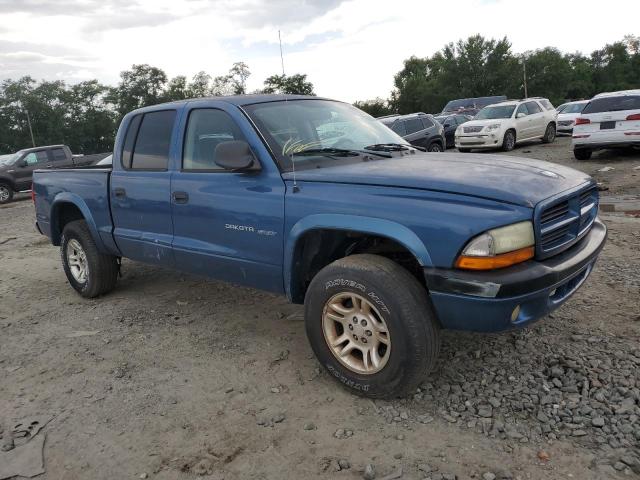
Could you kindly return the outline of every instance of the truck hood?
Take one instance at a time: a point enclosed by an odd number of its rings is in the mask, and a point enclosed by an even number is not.
[[[322,168],[296,171],[297,182],[320,182],[371,185],[420,189],[480,197],[523,206],[532,207],[540,201],[563,191],[591,181],[591,177],[586,174],[570,168],[547,162],[507,156],[486,154],[430,153],[418,153],[408,156],[333,166]],[[293,180],[293,172],[283,174],[284,180]]]

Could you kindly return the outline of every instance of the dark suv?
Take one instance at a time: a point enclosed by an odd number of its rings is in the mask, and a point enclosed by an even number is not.
[[[406,115],[391,115],[378,118],[383,124],[412,144],[412,145],[425,148],[428,152],[441,152],[445,150],[446,146],[443,126],[431,115],[420,112]]]

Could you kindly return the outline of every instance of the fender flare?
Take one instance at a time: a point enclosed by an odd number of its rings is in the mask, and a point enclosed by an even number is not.
[[[8,185],[14,192],[16,191],[14,179],[7,175],[0,175],[0,183],[3,184]]]
[[[291,298],[294,256],[296,247],[301,237],[309,231],[323,229],[348,231],[376,235],[388,238],[401,244],[414,255],[420,265],[424,267],[433,266],[431,258],[424,244],[413,231],[401,224],[385,219],[353,215],[337,214],[314,214],[301,219],[291,228],[285,242],[284,261],[283,269],[285,290],[288,298]]]
[[[103,243],[90,210],[83,199],[76,194],[69,192],[60,192],[54,199],[51,206],[50,224],[51,226],[51,240],[54,245],[59,245],[62,232],[57,230],[59,210],[65,204],[71,204],[78,208],[82,214],[87,224],[93,239],[99,251],[107,251]]]

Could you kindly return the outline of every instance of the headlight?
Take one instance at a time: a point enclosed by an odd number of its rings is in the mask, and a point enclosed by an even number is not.
[[[469,241],[456,261],[455,266],[462,269],[483,270],[502,268],[531,259],[534,255],[534,237],[533,226],[530,221],[524,221],[507,226],[493,229],[481,234]]]
[[[492,131],[497,130],[501,127],[501,124],[497,123],[495,124],[488,125],[486,128],[488,132]]]

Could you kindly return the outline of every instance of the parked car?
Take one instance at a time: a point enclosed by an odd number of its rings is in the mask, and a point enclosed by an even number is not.
[[[112,164],[112,160],[113,156],[112,155],[108,155],[101,160],[96,163],[95,165],[104,167],[113,165]]]
[[[507,97],[503,95],[498,96],[494,96],[458,99],[450,101],[446,104],[442,111],[438,116],[441,116],[454,113],[464,114],[474,116],[484,107],[493,104],[506,101]]]
[[[438,123],[432,115],[420,112],[406,115],[393,115],[378,118],[383,124],[413,145],[423,148],[430,152],[440,152],[444,151],[446,147],[446,143],[444,135],[444,129],[440,123]]]
[[[577,160],[588,160],[591,156],[593,151],[601,149],[623,147],[631,147],[640,148],[640,90],[627,90],[596,95],[584,108],[575,122],[572,139],[574,155]]]
[[[578,117],[588,102],[588,100],[581,101],[577,101],[564,104],[562,110],[558,110],[557,125],[557,133],[571,133],[573,130],[576,118]]]
[[[122,257],[286,295],[293,303],[304,303],[306,332],[314,352],[329,375],[354,392],[376,399],[414,392],[437,360],[441,328],[493,332],[527,326],[563,304],[587,279],[604,244],[607,229],[599,220],[597,183],[586,174],[558,164],[504,156],[434,155],[420,152],[375,119],[349,104],[308,96],[244,95],[176,102],[142,108],[126,115],[117,134],[112,168],[37,170],[34,175],[34,196],[37,226],[60,249],[63,269],[71,286],[83,297],[96,297],[115,289]],[[318,131],[339,133],[321,139]],[[127,282],[127,289],[136,290],[136,282]],[[566,208],[578,201],[582,208]]]
[[[473,117],[469,115],[459,114],[452,114],[448,115],[445,115],[433,117],[444,127],[444,132],[446,143],[446,148],[451,148],[455,146],[455,132],[458,126],[471,120]]]
[[[81,166],[89,163],[82,159],[74,158],[68,146],[64,145],[53,145],[24,149],[10,155],[4,155],[0,160],[0,204],[10,202],[16,192],[29,191],[31,188],[33,171],[38,168],[56,168]]]
[[[500,148],[505,151],[511,151],[519,142],[541,139],[545,143],[550,143],[554,141],[556,136],[556,121],[557,113],[548,100],[539,98],[530,98],[521,100],[512,100],[485,107],[472,120],[457,128],[455,135],[455,144],[460,152],[468,152],[474,149],[493,149]],[[551,105],[550,110],[546,104]]]

